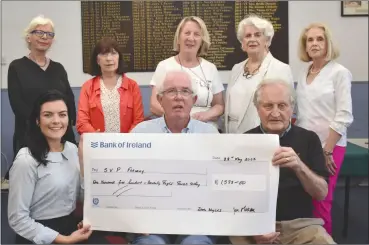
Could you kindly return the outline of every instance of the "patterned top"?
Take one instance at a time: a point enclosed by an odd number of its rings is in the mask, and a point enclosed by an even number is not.
[[[104,83],[101,77],[101,79],[100,79],[101,95],[101,101],[104,115],[105,127],[105,132],[118,133],[120,132],[120,95],[118,89],[121,85],[122,81],[122,77],[120,75],[119,77],[116,86],[111,90],[105,87]]]

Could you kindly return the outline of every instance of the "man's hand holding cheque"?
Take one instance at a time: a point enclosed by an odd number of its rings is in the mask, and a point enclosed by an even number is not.
[[[275,151],[272,160],[273,166],[279,166],[280,170],[277,205],[276,216],[275,232],[265,233],[265,235],[237,237],[229,237],[233,244],[257,243],[268,244],[274,243],[289,244],[334,244],[333,240],[323,227],[324,221],[313,216],[313,199],[320,200],[326,197],[328,188],[327,183],[328,172],[325,166],[325,160],[321,144],[319,138],[315,133],[291,124],[291,119],[293,112],[296,96],[292,85],[282,80],[276,79],[268,79],[261,82],[257,87],[254,98],[254,104],[257,109],[261,124],[257,127],[246,132],[246,134],[271,134],[278,135],[280,147]]]
[[[290,147],[280,147],[275,153],[272,160],[272,164],[275,166],[290,168],[294,170],[302,166],[300,165],[302,164],[300,159],[293,149]]]

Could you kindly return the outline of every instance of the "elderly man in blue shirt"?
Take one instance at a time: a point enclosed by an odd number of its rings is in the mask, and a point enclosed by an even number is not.
[[[142,122],[135,127],[131,132],[134,133],[218,133],[218,130],[210,124],[199,121],[191,118],[190,113],[193,106],[197,99],[196,90],[197,87],[195,83],[185,71],[172,71],[168,72],[164,80],[157,88],[157,98],[164,110],[164,116],[151,120]]]
[[[219,133],[217,129],[210,124],[196,120],[191,118],[190,113],[193,106],[197,99],[196,90],[196,85],[191,79],[187,73],[183,71],[172,71],[167,73],[163,83],[158,85],[157,96],[159,102],[164,110],[164,116],[151,120],[142,122],[135,127],[130,133]],[[172,243],[169,238],[172,236],[161,234],[144,234],[142,235],[135,235],[132,241],[133,244],[163,244]],[[176,240],[176,243],[185,244],[214,244],[217,237],[201,235],[188,235],[190,236],[179,235]]]

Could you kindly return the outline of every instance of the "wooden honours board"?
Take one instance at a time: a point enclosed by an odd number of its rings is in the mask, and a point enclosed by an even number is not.
[[[246,54],[241,50],[241,46],[236,36],[237,25],[244,17],[250,14],[256,14],[270,20],[273,24],[275,32],[271,48],[273,56],[285,63],[289,63],[288,26],[288,1],[259,2],[253,1],[120,1],[81,1],[83,57],[83,69],[86,74],[89,70],[90,58],[95,43],[103,37],[111,37],[117,40],[120,45],[127,72],[135,72],[154,71],[159,62],[175,54],[173,47],[174,34],[178,24],[183,17],[193,15],[201,17],[204,21],[210,34],[211,46],[208,54],[205,58],[214,63],[219,70],[231,70],[234,64],[241,62],[246,58]]]

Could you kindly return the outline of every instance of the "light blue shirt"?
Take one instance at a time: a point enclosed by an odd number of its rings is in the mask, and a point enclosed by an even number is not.
[[[27,148],[23,148],[19,151],[10,171],[9,186],[8,214],[9,224],[14,231],[21,236],[37,244],[51,244],[55,239],[59,233],[35,221],[57,218],[71,214],[75,210],[77,198],[80,194],[83,196],[80,192],[83,185],[83,180],[80,176],[80,170],[77,146],[67,141],[62,152],[49,152],[47,156],[47,166],[40,164],[34,159]]]
[[[159,117],[161,118],[158,118],[147,121],[142,122],[137,125],[136,126],[132,131],[131,129],[131,133],[172,133],[167,126],[164,117]],[[219,134],[219,132],[213,125],[193,119],[190,119],[190,120],[186,128],[182,129],[182,133],[212,133]]]

